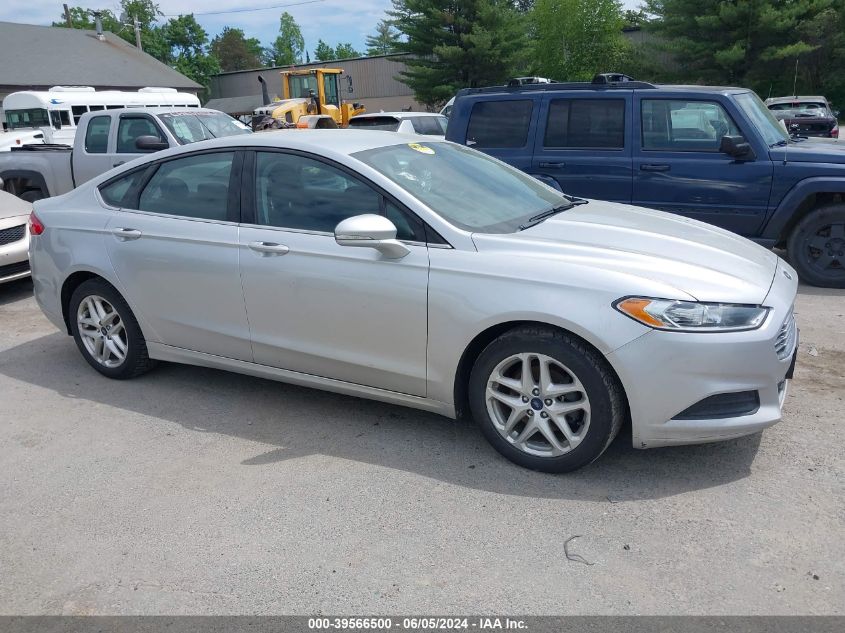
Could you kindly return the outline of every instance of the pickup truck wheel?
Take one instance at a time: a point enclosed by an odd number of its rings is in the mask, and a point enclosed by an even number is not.
[[[45,198],[45,197],[40,189],[31,189],[20,193],[19,198],[27,202],[34,202],[41,199]]]
[[[845,288],[845,204],[835,204],[818,208],[811,212],[796,225],[789,237],[787,247],[790,259],[803,281],[816,286],[834,288]]]

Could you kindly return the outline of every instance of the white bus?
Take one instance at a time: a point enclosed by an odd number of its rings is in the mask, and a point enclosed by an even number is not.
[[[9,94],[2,100],[2,114],[6,116],[3,125],[7,133],[0,135],[0,151],[7,150],[14,146],[29,143],[53,143],[72,144],[79,119],[87,111],[145,107],[173,107],[177,108],[200,107],[199,99],[193,94],[181,92],[171,88],[145,87],[136,92],[122,91],[97,91],[91,86],[55,86],[46,91],[22,91]]]

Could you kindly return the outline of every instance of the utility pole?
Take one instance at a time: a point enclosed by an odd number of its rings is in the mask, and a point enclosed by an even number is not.
[[[133,16],[133,22],[135,35],[136,47],[140,51],[142,51],[141,35],[140,26],[139,22],[137,18]]]
[[[70,12],[69,8],[67,4],[63,4],[64,12],[68,28],[73,28],[73,26]]]

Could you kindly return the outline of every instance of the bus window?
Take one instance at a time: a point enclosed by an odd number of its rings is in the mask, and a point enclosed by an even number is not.
[[[122,109],[126,106],[120,105],[110,105],[105,108],[109,110],[119,109]]]
[[[89,111],[98,111],[103,110],[106,108],[102,105],[93,105],[89,106]]]
[[[88,111],[88,106],[83,105],[72,106],[73,117],[75,125],[78,125],[80,119],[82,115]]]
[[[59,111],[61,123],[64,126],[71,126],[70,117],[70,112],[66,110]]]
[[[49,112],[52,126],[57,130],[61,129],[61,120],[59,112],[54,110]]]

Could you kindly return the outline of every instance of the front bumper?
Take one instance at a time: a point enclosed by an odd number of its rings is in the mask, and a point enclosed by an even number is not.
[[[797,288],[797,274],[784,263],[780,262],[770,291],[763,304],[772,308],[763,326],[757,330],[727,333],[685,333],[654,330],[608,355],[608,359],[619,374],[628,398],[631,413],[634,447],[643,448],[722,441],[758,432],[780,421],[788,385],[788,377],[797,349],[797,330],[785,350],[782,346],[780,357],[776,349],[785,322],[791,323],[791,312]],[[756,390],[760,406],[746,414],[729,417],[683,419],[683,412],[708,397]]]
[[[16,216],[0,219],[0,284],[29,276],[30,272],[28,261],[29,234],[28,229],[28,216]]]

